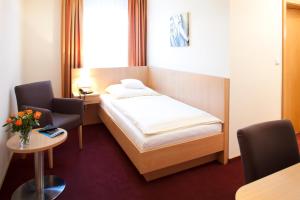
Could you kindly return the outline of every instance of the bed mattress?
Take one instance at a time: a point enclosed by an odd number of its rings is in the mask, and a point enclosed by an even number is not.
[[[203,125],[198,125],[186,128],[169,131],[160,134],[150,135],[145,135],[121,112],[112,104],[113,97],[108,94],[104,94],[100,96],[101,100],[101,107],[112,119],[126,135],[136,147],[140,152],[151,151],[149,150],[157,149],[169,146],[202,138],[207,137],[214,135],[221,134],[222,128],[222,124],[220,123],[211,124]]]

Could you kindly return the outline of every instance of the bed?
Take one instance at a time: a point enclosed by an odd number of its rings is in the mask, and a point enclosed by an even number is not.
[[[181,139],[180,132],[166,133],[158,135],[145,136],[135,127],[121,114],[111,104],[111,98],[107,95],[101,95],[101,105],[98,111],[98,115],[135,166],[141,175],[143,175],[147,181],[150,181],[168,175],[209,162],[217,160],[225,165],[228,161],[228,112],[229,90],[229,80],[224,78],[214,77],[203,75],[184,72],[179,72],[171,70],[145,67],[133,67],[125,69],[123,68],[99,69],[90,72],[95,81],[99,91],[103,94],[104,88],[111,84],[117,83],[122,79],[130,77],[142,80],[146,85],[159,92],[196,108],[199,108],[210,113],[220,119],[223,123],[204,125],[204,130],[203,134],[197,127],[191,127],[184,133],[189,136]],[[173,134],[173,137],[166,137]],[[175,84],[173,83],[181,83],[181,85]]]
[[[175,128],[172,125],[172,130],[164,131],[159,130],[154,133],[150,134],[146,134],[141,130],[119,109],[115,106],[113,104],[114,101],[128,101],[127,99],[116,100],[109,94],[103,94],[100,96],[101,102],[101,108],[112,120],[122,131],[131,142],[141,153],[153,150],[159,149],[178,144],[215,135],[221,134],[222,130],[222,124],[221,120],[216,119],[214,123],[193,125]],[[151,101],[156,98],[159,98],[159,101],[166,96],[161,96],[147,97],[135,97],[130,100],[130,104],[139,104],[136,102],[140,102],[140,106],[145,105],[146,109],[141,111],[146,113],[145,115],[146,117],[150,110],[159,114],[160,109],[153,105],[147,105],[147,103],[142,100],[146,98]],[[176,106],[177,101],[173,103],[175,104],[168,107]],[[147,121],[147,119],[141,119],[139,120]],[[136,109],[141,109],[138,105]],[[176,114],[175,109],[172,113]],[[167,97],[166,99],[167,103],[169,100]]]

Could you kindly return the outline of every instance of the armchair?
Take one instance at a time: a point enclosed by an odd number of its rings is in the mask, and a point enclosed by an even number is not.
[[[261,178],[293,165],[300,162],[299,155],[299,151],[296,137],[295,132],[293,126],[289,120],[276,120],[253,125],[239,130],[238,129],[237,135],[241,153],[241,157],[243,164],[245,178],[245,182],[249,183]]]
[[[50,81],[43,81],[39,82],[21,85],[15,87],[15,92],[17,100],[18,110],[30,109],[42,112],[42,116],[40,120],[40,126],[42,127],[49,124],[68,130],[78,127],[79,139],[79,148],[82,149],[83,148],[82,135],[82,131],[83,113],[84,107],[82,99],[64,98],[55,98],[53,94],[51,83]],[[53,168],[53,149],[50,149],[48,153],[49,161],[49,168]]]

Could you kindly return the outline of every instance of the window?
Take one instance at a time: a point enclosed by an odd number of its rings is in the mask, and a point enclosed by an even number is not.
[[[84,0],[83,13],[83,66],[88,68],[103,67],[119,67],[128,66],[128,0]]]

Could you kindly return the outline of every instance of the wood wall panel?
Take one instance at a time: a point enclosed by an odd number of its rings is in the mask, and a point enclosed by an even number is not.
[[[288,8],[286,14],[286,27],[285,50],[284,56],[283,79],[283,118],[291,120],[296,132],[299,133],[300,131],[300,80],[300,42],[299,38],[300,32],[300,9]]]
[[[120,80],[127,78],[131,78],[138,79],[142,81],[146,84],[148,83],[148,75],[147,77],[148,68],[145,66],[142,66],[138,67],[131,67],[109,68],[94,68],[90,69],[90,76],[92,84],[92,88],[96,91],[100,93],[100,94],[103,93],[105,88],[110,85],[120,83]],[[72,74],[72,91],[76,91],[78,90],[77,86],[80,75],[80,69],[73,69]]]
[[[229,87],[229,80],[224,78],[210,76],[192,73],[159,68],[149,67],[149,74],[148,83],[150,87],[159,92],[167,95],[188,104],[206,111],[218,117],[223,120],[225,119],[225,105],[228,104],[228,99],[225,101],[226,92],[230,89],[225,87]]]
[[[286,3],[289,5],[300,5],[300,0],[286,0]]]

